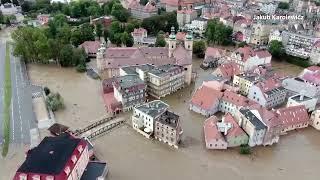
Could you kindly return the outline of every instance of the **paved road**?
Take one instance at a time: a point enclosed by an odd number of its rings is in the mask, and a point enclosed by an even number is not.
[[[11,142],[14,143],[30,144],[30,129],[35,128],[36,126],[35,116],[32,107],[32,100],[30,84],[28,79],[27,74],[24,63],[21,62],[19,58],[10,55],[11,71],[12,90],[11,113],[11,121],[10,125],[11,131]],[[4,64],[5,54],[5,49],[5,45],[3,42],[0,46],[0,67],[3,68],[2,64]],[[0,88],[3,87],[3,79],[4,71],[1,71],[3,69],[0,69],[0,83]],[[0,103],[0,112],[2,112],[3,103]],[[1,135],[2,133],[2,117],[0,117],[1,127]],[[0,141],[2,143],[2,138],[1,136]],[[1,95],[3,94],[2,90]]]

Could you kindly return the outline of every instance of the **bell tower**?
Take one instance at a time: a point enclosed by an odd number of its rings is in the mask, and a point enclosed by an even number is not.
[[[173,53],[176,48],[177,44],[175,32],[175,28],[173,27],[171,27],[171,34],[169,36],[169,44],[168,42],[169,48],[169,52],[168,56],[171,57],[173,57]]]
[[[190,57],[192,57],[193,45],[193,38],[191,30],[188,30],[188,32],[186,36],[185,37],[184,46],[186,50],[187,50]]]

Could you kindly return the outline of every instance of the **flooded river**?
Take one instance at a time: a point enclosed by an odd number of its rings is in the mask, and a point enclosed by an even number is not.
[[[318,180],[320,161],[320,132],[315,130],[311,127],[293,132],[281,137],[279,144],[269,147],[259,147],[253,148],[253,154],[249,156],[240,155],[237,148],[219,151],[210,151],[205,149],[203,137],[203,122],[206,118],[188,110],[188,103],[191,93],[201,84],[204,77],[213,70],[204,71],[199,68],[200,60],[194,60],[194,68],[199,76],[195,84],[163,99],[170,105],[172,110],[180,115],[184,131],[182,147],[177,150],[157,141],[146,139],[131,128],[128,114],[123,114],[128,120],[128,124],[112,131],[106,135],[95,140],[94,144],[99,158],[108,162],[110,169],[108,179],[115,180],[144,180],[148,179],[159,180],[214,180],[219,179],[258,180]],[[74,69],[62,69],[52,66],[29,65],[32,82],[40,85],[47,86],[52,90],[60,93],[65,101],[66,109],[57,113],[56,118],[58,122],[76,128],[84,126],[105,114],[105,110],[102,102],[100,82],[93,80],[82,74],[76,73]]]

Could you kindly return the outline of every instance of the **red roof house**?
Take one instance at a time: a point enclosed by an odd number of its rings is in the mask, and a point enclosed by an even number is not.
[[[204,136],[207,150],[208,149],[227,149],[228,144],[227,143],[221,133],[218,129],[217,124],[217,120],[216,116],[212,116],[204,121]]]
[[[219,101],[222,96],[223,93],[219,90],[217,90],[214,88],[203,85],[199,88],[198,88],[192,97],[190,103],[190,110],[192,110],[203,115],[208,117],[209,116],[214,114],[218,111]]]
[[[305,106],[304,105],[300,105],[298,106],[294,106],[282,108],[276,110],[277,115],[280,122],[281,124],[282,122],[282,132],[285,132],[296,129],[303,128],[307,127],[309,124],[309,117],[308,112]]]

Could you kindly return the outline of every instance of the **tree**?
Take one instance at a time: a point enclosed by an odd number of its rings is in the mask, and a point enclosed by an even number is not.
[[[131,34],[128,34],[127,32],[123,32],[125,33],[122,33],[121,38],[121,43],[128,47],[132,47],[134,43],[133,36],[132,38]]]
[[[101,23],[97,23],[99,24],[96,24],[95,28],[95,32],[96,36],[100,39],[101,35],[102,37],[103,32],[103,28]]]
[[[281,9],[289,9],[289,3],[284,2],[280,2],[278,5],[278,8]]]
[[[162,31],[166,32],[170,32],[171,28],[171,27],[175,27],[175,29],[178,29],[178,25],[176,16],[176,12],[169,12],[171,13],[166,13],[162,15],[158,15],[143,19],[141,26],[147,30],[150,34],[157,35],[158,31],[162,30]]]
[[[64,45],[61,50],[59,54],[59,58],[61,66],[64,67],[72,66],[76,65],[72,62],[73,54],[73,49],[72,45],[68,44],[66,45]]]
[[[4,17],[2,13],[2,11],[0,11],[0,24],[3,24],[4,22]]]
[[[104,29],[103,36],[104,36],[104,40],[107,42],[109,35],[109,31],[106,29]]]
[[[113,41],[111,40],[110,40],[112,43],[117,45],[118,47],[121,46],[122,40],[122,33],[117,33],[113,35],[115,36],[114,37]]]
[[[127,23],[125,29],[126,32],[129,33],[133,32],[135,27],[134,26],[133,24],[129,23]]]
[[[121,22],[127,22],[128,19],[130,15],[128,11],[124,8],[122,6],[120,3],[115,3],[117,4],[114,4],[112,8],[111,15],[115,17],[115,18]]]
[[[243,47],[247,46],[247,43],[245,42],[240,42],[238,45],[238,47]]]
[[[166,42],[164,36],[164,35],[159,33],[156,39],[155,46],[158,47],[165,47],[166,46]]]
[[[51,92],[49,88],[48,87],[44,87],[44,91],[46,96],[48,96],[50,93]]]
[[[273,55],[272,56],[279,58],[285,55],[285,52],[284,47],[282,43],[282,42],[276,40],[272,40],[269,44],[269,49],[268,47],[269,52]]]
[[[250,149],[249,145],[245,144],[247,145],[241,145],[240,148],[240,154],[246,155],[251,154],[251,147]]]
[[[212,44],[227,45],[231,43],[232,42],[231,40],[232,28],[226,26],[222,23],[216,19],[212,20],[209,20],[207,25],[207,29],[205,33],[206,39],[207,37],[208,44]]]
[[[52,93],[48,95],[46,99],[46,103],[47,107],[53,111],[56,111],[60,109],[63,109],[64,107],[63,99],[59,93]]]
[[[48,63],[49,55],[49,51],[48,40],[46,36],[44,31],[42,29],[31,27],[22,27],[15,30],[12,34],[12,39],[14,40],[15,46],[14,53],[15,55],[23,57],[26,61],[31,62],[44,63]]]
[[[84,42],[87,41],[93,41],[94,39],[93,26],[88,23],[85,23],[81,25],[82,26],[76,28],[71,31],[71,41],[73,45],[77,47],[78,46]]]
[[[195,41],[193,47],[193,52],[196,56],[200,58],[204,58],[205,54],[206,45],[204,41],[200,40],[202,41]]]

